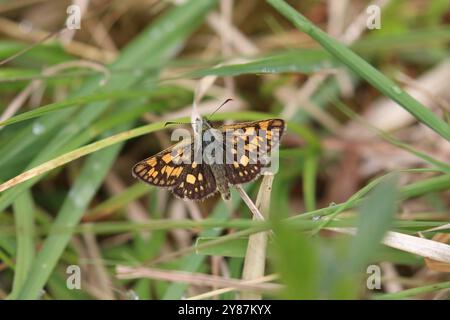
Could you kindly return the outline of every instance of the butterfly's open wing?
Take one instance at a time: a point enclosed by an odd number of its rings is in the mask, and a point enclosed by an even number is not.
[[[284,120],[280,119],[269,119],[266,120],[241,123],[221,126],[220,128],[224,135],[225,163],[227,177],[230,184],[242,184],[253,180],[258,177],[261,173],[262,168],[268,165],[267,161],[270,153],[274,146],[278,144],[280,139],[284,132],[285,126]]]

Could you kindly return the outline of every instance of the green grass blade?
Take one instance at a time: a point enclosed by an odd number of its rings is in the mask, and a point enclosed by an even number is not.
[[[89,218],[101,214],[107,214],[115,211],[125,206],[129,203],[150,192],[151,188],[147,185],[142,183],[137,183],[132,186],[126,189],[122,192],[110,198],[104,202],[98,205],[87,213],[85,214],[85,218]]]
[[[275,256],[274,263],[276,269],[280,275],[282,282],[286,285],[281,296],[285,299],[315,299],[319,298],[320,266],[317,248],[314,243],[300,233],[285,225],[279,222],[277,224],[274,220],[274,231],[277,235],[274,241]]]
[[[350,269],[354,271],[360,271],[364,264],[370,260],[372,254],[376,252],[384,235],[391,226],[396,207],[397,193],[397,176],[391,176],[376,187],[368,197],[362,204],[360,210],[357,227],[357,234],[352,240],[350,247],[349,258]]]
[[[200,246],[196,253],[200,255],[216,256],[231,257],[245,257],[247,247],[248,243],[248,238],[235,239],[224,244],[220,244],[213,247],[204,247],[203,249],[201,245],[210,241],[217,239],[217,237],[200,237],[196,239],[195,247]]]
[[[316,183],[318,164],[318,157],[315,155],[308,155],[305,160],[303,182],[303,187],[305,207],[306,211],[312,211],[316,209]]]
[[[62,227],[73,227],[77,225],[92,198],[95,194],[98,186],[103,182],[104,177],[108,171],[120,149],[120,144],[94,154],[87,160],[82,169],[52,226],[52,230],[49,235],[45,240],[41,250],[35,260],[25,283],[18,297],[20,299],[36,299],[52,272],[59,258],[66,246],[72,236],[72,232],[62,233],[56,231]]]
[[[322,50],[304,50],[281,53],[259,58],[255,58],[247,62],[214,67],[201,70],[192,73],[191,76],[200,77],[208,75],[227,76],[236,76],[246,74],[288,73],[308,73],[320,71],[320,70],[334,67],[337,63],[333,61],[332,57]]]
[[[427,193],[440,191],[450,189],[450,175],[443,175],[434,177],[416,182],[412,184],[405,186],[401,188],[401,197],[404,199],[411,198],[423,195]]]
[[[151,92],[147,91],[142,91],[142,92],[130,90],[131,91],[123,91],[105,92],[97,93],[90,95],[69,99],[59,102],[54,103],[34,109],[30,111],[20,114],[7,120],[0,122],[0,126],[4,126],[35,118],[46,114],[52,112],[75,106],[93,102],[103,101],[108,100],[125,99],[129,99],[145,97],[151,95]],[[94,103],[89,106],[96,106]]]
[[[344,45],[329,36],[289,5],[282,0],[267,0],[267,2],[294,24],[300,30],[306,33],[319,43],[324,48],[337,59],[346,65],[357,74],[366,80],[384,94],[396,102],[414,116],[418,121],[422,122],[443,137],[450,141],[450,126],[419,102],[404,91],[397,85]]]
[[[13,289],[8,299],[15,299],[20,291],[31,268],[35,254],[34,243],[34,203],[30,192],[24,192],[21,196],[16,199],[13,206],[16,226],[17,248],[16,268],[14,274]]]
[[[444,282],[415,288],[405,290],[398,292],[386,294],[382,294],[376,295],[372,298],[374,299],[379,300],[398,299],[402,299],[411,297],[417,295],[431,292],[450,288],[450,281],[446,281],[448,282]]]

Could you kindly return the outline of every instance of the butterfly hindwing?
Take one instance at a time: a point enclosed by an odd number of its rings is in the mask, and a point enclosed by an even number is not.
[[[262,166],[261,164],[249,164],[245,166],[236,162],[236,164],[230,165],[229,164],[225,165],[227,179],[231,185],[239,184],[249,182],[255,179],[260,175]]]
[[[179,182],[172,190],[175,195],[180,198],[184,199],[197,200],[201,200],[213,194],[217,191],[215,179],[210,167],[205,164],[196,164],[194,161],[193,163],[185,166],[183,174]]]

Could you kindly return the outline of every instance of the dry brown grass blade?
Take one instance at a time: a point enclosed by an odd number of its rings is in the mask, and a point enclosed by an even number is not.
[[[103,78],[99,82],[100,85],[105,85],[110,78],[111,72],[103,65],[95,62],[83,60],[77,60],[73,61],[70,61],[54,65],[50,67],[43,68],[42,73],[41,71],[42,76],[46,77],[54,75],[66,69],[75,68],[85,68],[97,71],[103,74]],[[35,92],[41,88],[43,91],[45,87],[43,83],[42,79],[33,79],[26,88],[21,91],[5,109],[5,110],[0,117],[0,122],[4,121],[12,117],[24,104],[27,99]],[[7,59],[9,61],[21,54],[16,54]],[[4,59],[0,64],[6,63]],[[1,130],[4,126],[0,126]]]
[[[91,60],[103,63],[108,62],[112,62],[115,58],[117,54],[105,50],[101,50],[95,47],[76,41],[72,41],[62,45],[67,52],[76,56],[89,60]],[[12,38],[26,41],[37,42],[47,38],[50,34],[41,30],[34,29],[28,33],[23,32],[18,24],[8,19],[2,18],[0,16],[0,32],[7,35]]]
[[[413,236],[396,232],[389,231],[381,242],[390,247],[394,248],[438,261],[446,263],[450,263],[450,245],[445,244],[440,242]],[[326,229],[345,234],[356,235],[356,228],[326,228]]]
[[[442,272],[450,272],[450,263],[447,263],[434,260],[429,258],[425,258],[425,262],[428,269],[435,271]],[[435,241],[447,244],[448,243],[450,242],[450,234],[442,233],[438,233],[433,236],[432,240]]]
[[[254,217],[255,217],[260,220],[265,220],[264,217],[256,206],[245,191],[240,185],[235,185],[235,187],[238,191],[241,197],[252,213]]]
[[[224,288],[211,291],[187,298],[186,300],[200,300],[214,297],[219,295],[222,294],[234,291],[238,290],[237,289],[232,287],[227,287],[229,288]],[[247,281],[244,281],[244,283],[251,284],[266,283],[264,282],[274,281],[279,279],[279,276],[276,274],[272,274],[263,277]]]
[[[266,256],[267,242],[269,233],[266,231],[252,234],[249,238],[244,264],[242,279],[245,281],[249,281],[263,277],[265,272]],[[274,176],[272,175],[265,175],[261,184],[257,197],[256,206],[260,211],[264,218],[267,218],[269,214],[271,193]],[[259,294],[249,293],[241,293],[241,299],[246,300],[259,300],[263,297]],[[257,220],[256,215],[252,219]]]
[[[93,261],[93,272],[96,277],[92,277],[92,281],[95,282],[95,286],[98,290],[100,299],[113,300],[115,297],[112,289],[113,285],[106,268],[103,263],[100,249],[98,246],[96,238],[93,233],[86,233],[82,235],[85,241],[85,242],[88,255],[91,261]]]
[[[247,291],[269,293],[274,293],[281,289],[281,285],[273,283],[263,283],[255,284],[249,283],[236,279],[228,279],[216,276],[206,275],[208,274],[193,273],[178,271],[172,271],[160,269],[139,267],[135,268],[117,265],[116,270],[116,275],[118,279],[134,279],[145,278],[163,280],[167,281],[182,282],[194,285],[216,287],[232,287],[243,291]]]

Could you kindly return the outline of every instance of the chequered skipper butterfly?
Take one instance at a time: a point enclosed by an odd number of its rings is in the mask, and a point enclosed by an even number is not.
[[[196,144],[189,139],[182,141],[155,155],[141,161],[134,165],[132,172],[134,176],[151,185],[169,188],[178,198],[193,200],[203,200],[219,191],[224,199],[230,199],[229,186],[250,182],[258,177],[269,164],[267,158],[272,149],[277,146],[285,128],[285,122],[281,119],[269,119],[257,121],[240,123],[229,125],[223,125],[215,129],[209,121],[203,120],[201,135],[200,151],[196,148]],[[214,142],[219,148],[212,151],[209,158],[204,156],[201,150],[205,151],[210,147],[214,146]],[[215,159],[211,161],[211,154]]]

